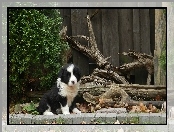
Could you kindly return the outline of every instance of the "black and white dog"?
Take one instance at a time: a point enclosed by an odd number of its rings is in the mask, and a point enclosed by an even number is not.
[[[61,68],[58,74],[58,77],[56,85],[52,87],[52,88],[49,92],[44,94],[39,103],[39,105],[37,108],[37,109],[40,114],[47,115],[52,115],[57,114],[56,110],[61,109],[62,113],[65,114],[70,114],[70,112],[77,113],[82,113],[76,107],[75,98],[77,95],[79,86],[79,82],[81,77],[81,74],[79,68],[73,64],[67,64]]]

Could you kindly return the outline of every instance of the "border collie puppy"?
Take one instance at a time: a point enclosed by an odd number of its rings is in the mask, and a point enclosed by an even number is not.
[[[56,110],[61,109],[62,113],[65,114],[70,114],[70,112],[77,113],[82,113],[76,107],[75,98],[78,92],[79,84],[79,83],[81,76],[79,68],[73,64],[67,64],[61,68],[58,74],[58,77],[56,85],[52,87],[52,89],[48,92],[44,94],[39,103],[39,105],[37,108],[37,109],[40,114],[47,115],[52,115],[57,114]]]

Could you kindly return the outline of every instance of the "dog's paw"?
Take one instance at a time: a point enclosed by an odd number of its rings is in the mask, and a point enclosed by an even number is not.
[[[71,113],[69,112],[63,112],[63,114],[67,115]]]
[[[55,115],[51,112],[46,111],[46,112],[43,113],[43,115]]]
[[[74,108],[73,111],[73,113],[80,114],[81,114],[81,110],[80,112],[77,108]]]

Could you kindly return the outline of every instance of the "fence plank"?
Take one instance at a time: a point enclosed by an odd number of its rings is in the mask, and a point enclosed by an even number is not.
[[[145,9],[134,9],[133,12],[133,38],[134,46],[134,50],[140,52],[150,53],[150,25],[149,10]],[[135,69],[134,72],[135,79],[135,83],[140,84],[146,84],[147,72],[144,67],[140,69]]]
[[[132,28],[133,24],[133,10],[131,9],[120,9],[119,12],[119,31],[120,47],[120,51],[118,52],[124,52],[130,50],[128,49],[133,49],[133,35],[132,31],[133,27]],[[127,57],[123,56],[120,56],[120,65],[124,64],[125,63],[131,62],[131,59]]]
[[[140,30],[141,34],[140,38],[141,46],[141,52],[143,52],[149,54],[150,54],[150,20],[149,13],[149,9],[140,9]]]
[[[72,9],[71,12],[71,20],[72,32],[72,36],[80,35],[84,35],[89,36],[86,18],[87,14],[87,9]],[[89,66],[88,57],[87,57],[79,52],[75,50],[73,50],[73,63],[74,63],[79,66],[82,70],[82,75],[88,75],[89,73]],[[87,45],[87,41],[86,40],[78,39],[79,40],[81,44]]]
[[[103,53],[105,57],[107,57],[111,56],[111,59],[109,61],[115,66],[119,66],[119,55],[118,57],[119,49],[119,42],[118,25],[118,13],[116,9],[103,9],[102,12],[102,35],[103,49]]]
[[[133,38],[134,50],[138,52],[140,52],[140,28],[139,13],[139,9],[133,9]]]
[[[155,9],[151,9],[149,10],[150,20],[150,47],[152,55],[154,55],[155,43]]]
[[[68,27],[67,30],[67,35],[71,36],[72,34],[71,21],[71,14],[70,16],[71,12],[71,9],[65,9],[67,10],[63,9],[60,9],[60,13],[63,18],[63,26],[67,26]]]

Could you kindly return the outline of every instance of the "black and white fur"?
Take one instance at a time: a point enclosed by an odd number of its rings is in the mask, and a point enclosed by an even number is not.
[[[62,113],[65,114],[70,114],[70,112],[77,113],[82,113],[76,107],[75,99],[78,92],[79,87],[79,83],[81,76],[79,68],[73,64],[68,64],[61,68],[58,74],[58,78],[55,86],[53,86],[51,90],[47,93],[44,94],[40,101],[38,108],[37,108],[39,113],[45,115],[52,115],[57,114],[56,110],[61,109]]]

